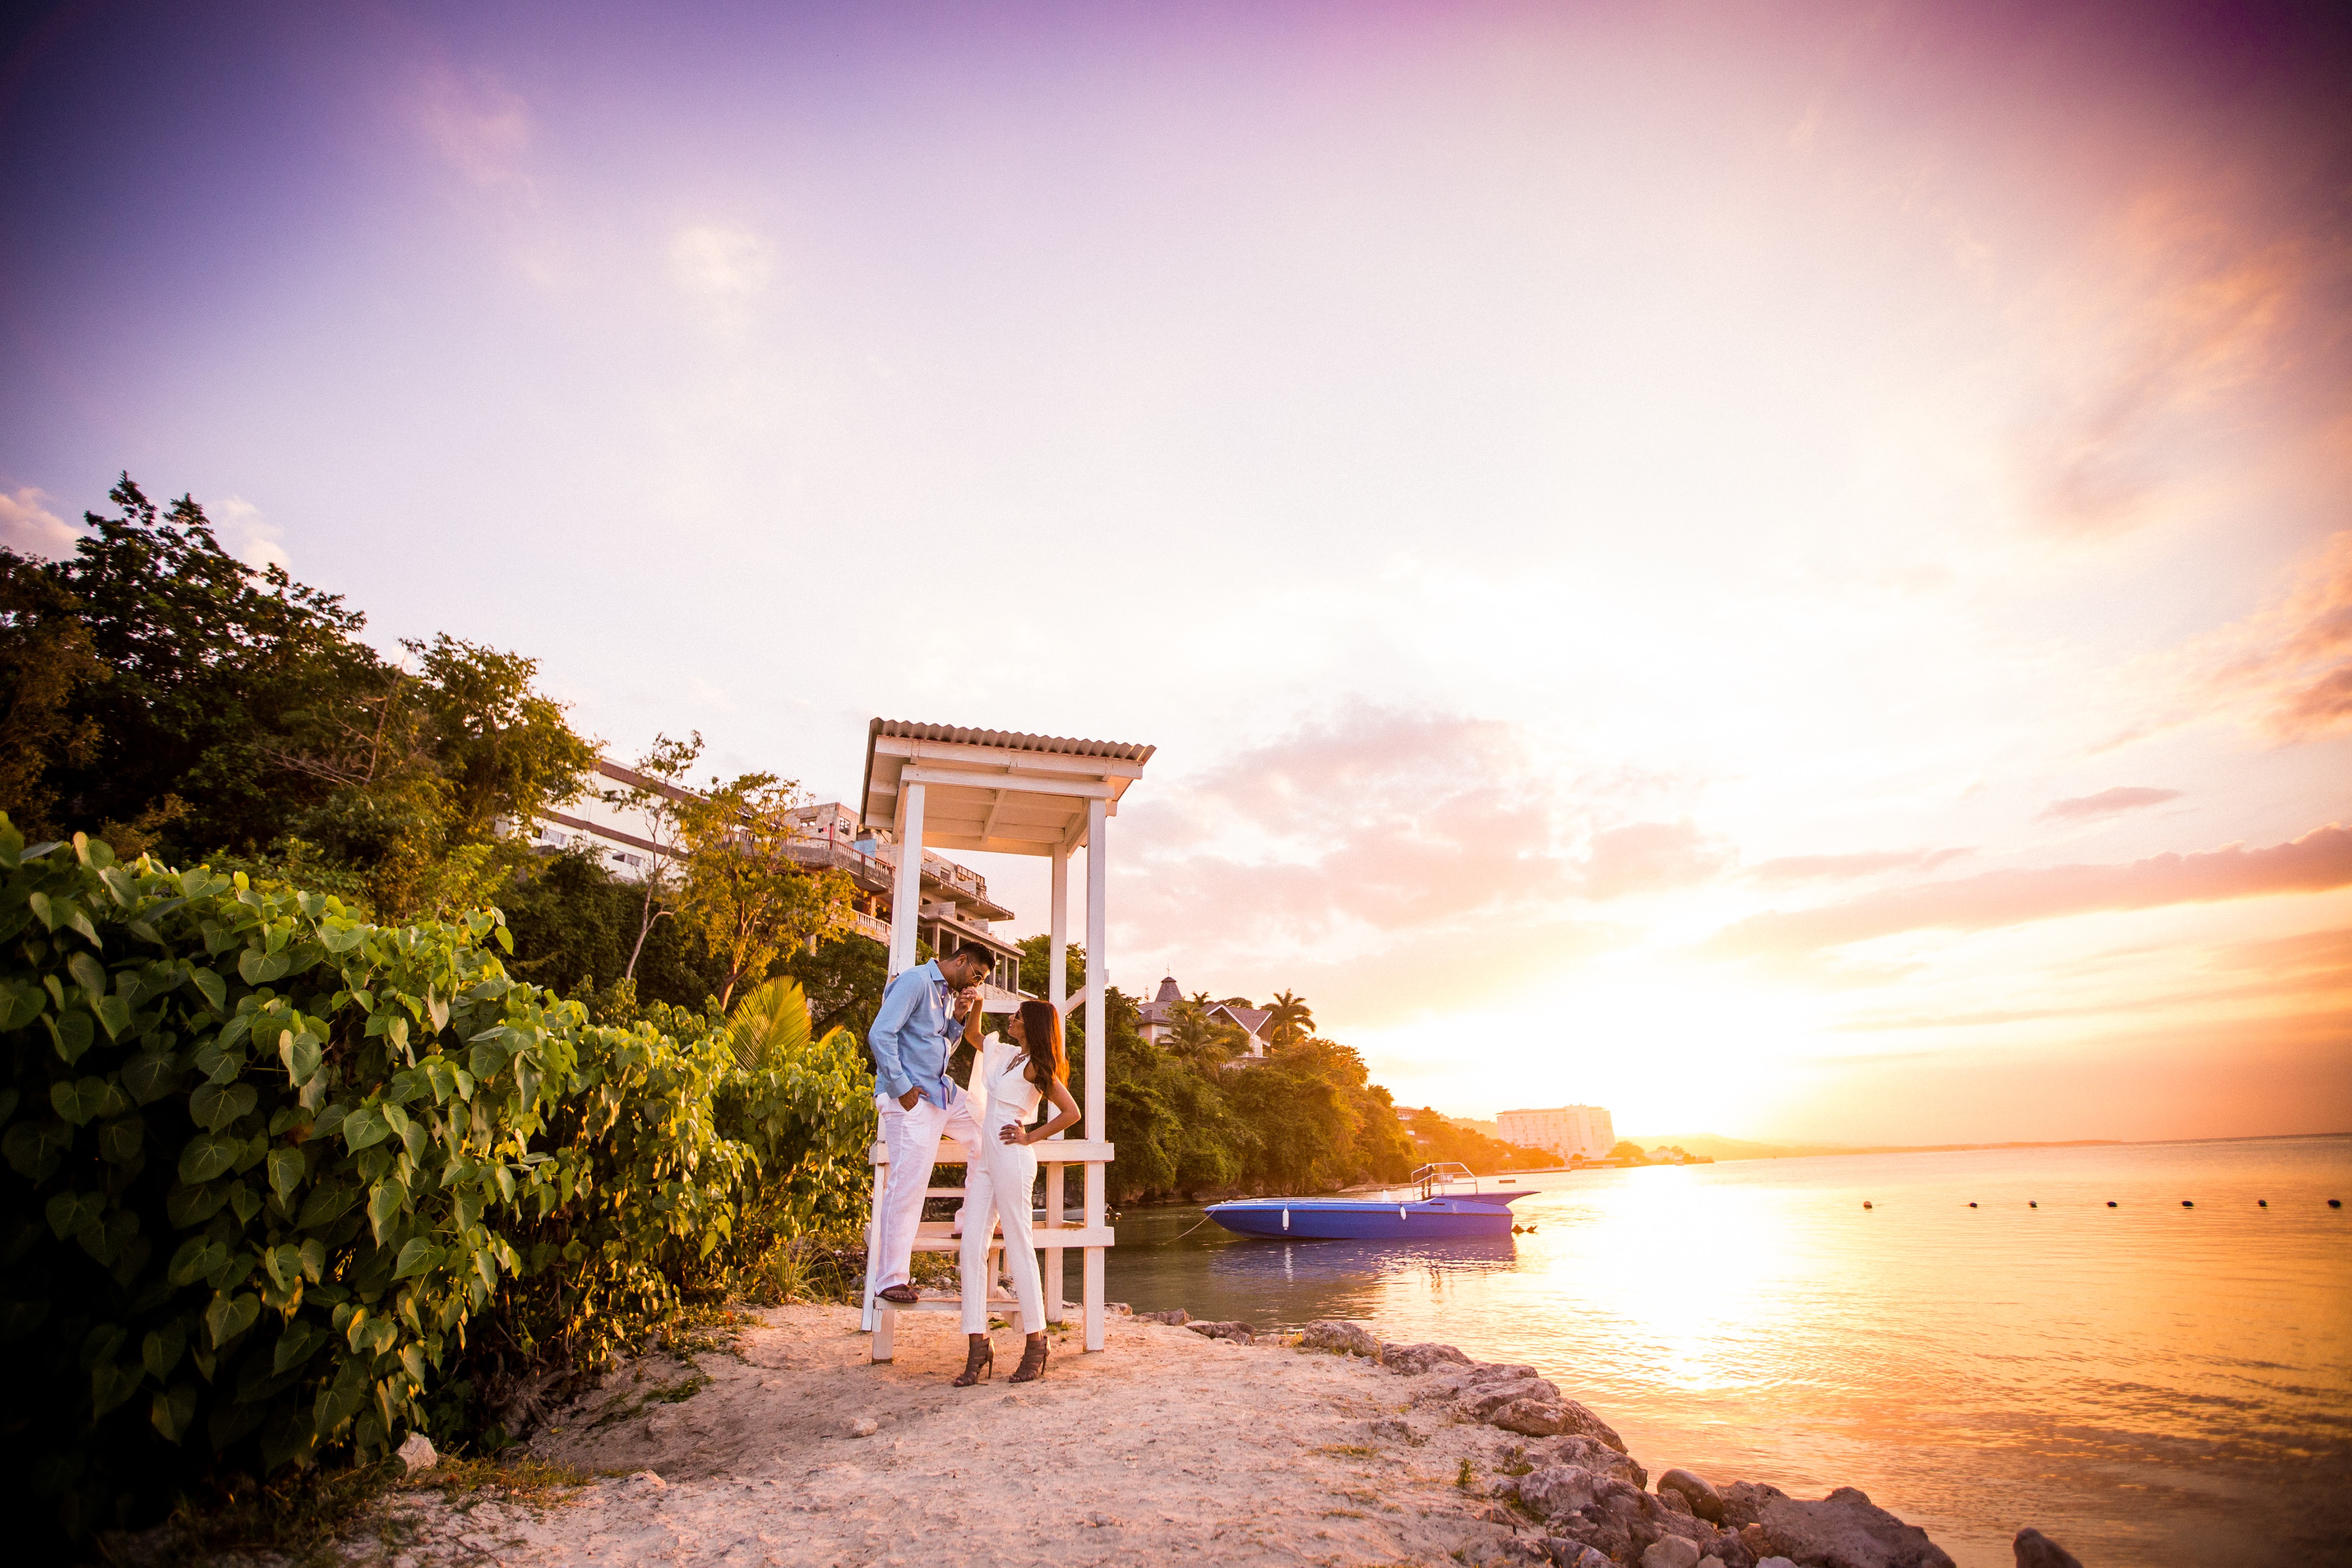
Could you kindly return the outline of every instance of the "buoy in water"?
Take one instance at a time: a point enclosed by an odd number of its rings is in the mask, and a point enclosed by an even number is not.
[[[1970,1208],[1974,1208],[1978,1207],[1978,1204],[1972,1200],[1968,1205]]]
[[[2108,1200],[2105,1206],[2112,1209],[2118,1207],[2117,1203],[2113,1200]]]
[[[1866,1210],[1870,1210],[1874,1207],[1871,1201],[1864,1200],[1862,1207]]]
[[[2341,1200],[2336,1198],[2329,1198],[2326,1203],[2331,1209],[2340,1209],[2342,1206]]]
[[[2038,1201],[2029,1200],[2029,1208],[2038,1208]]]
[[[2267,1208],[2267,1200],[2257,1200],[2258,1207]]]
[[[2181,1200],[2181,1206],[2185,1208],[2194,1207],[2192,1200]]]

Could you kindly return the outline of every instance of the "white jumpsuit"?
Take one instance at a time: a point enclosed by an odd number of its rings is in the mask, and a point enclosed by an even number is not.
[[[960,1255],[963,1332],[983,1333],[987,1327],[987,1254],[994,1220],[1002,1220],[1006,1257],[1025,1333],[1042,1333],[1045,1325],[1042,1282],[1032,1238],[1032,1198],[1039,1162],[1034,1145],[1003,1143],[999,1129],[1028,1125],[1044,1095],[1027,1078],[1028,1054],[1010,1043],[1000,1045],[991,1037],[991,1058],[984,1062],[987,1101],[980,1137],[981,1158],[967,1166],[964,1218]]]

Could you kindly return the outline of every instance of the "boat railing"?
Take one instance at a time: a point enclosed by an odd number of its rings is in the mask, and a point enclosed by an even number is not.
[[[1440,1193],[1449,1192],[1457,1185],[1467,1181],[1472,1194],[1478,1193],[1477,1177],[1466,1166],[1452,1162],[1426,1164],[1414,1171],[1409,1179],[1418,1189],[1423,1201]]]

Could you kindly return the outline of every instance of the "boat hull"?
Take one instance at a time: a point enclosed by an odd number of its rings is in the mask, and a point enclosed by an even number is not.
[[[1211,1206],[1205,1212],[1222,1227],[1239,1235],[1288,1240],[1317,1239],[1402,1240],[1507,1236],[1515,1222],[1507,1203],[1523,1193],[1477,1195],[1398,1203],[1323,1199],[1298,1200],[1262,1199],[1243,1200]]]

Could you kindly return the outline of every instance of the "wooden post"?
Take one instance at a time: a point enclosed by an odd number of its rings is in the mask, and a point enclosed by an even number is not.
[[[1051,898],[1046,996],[1059,1018],[1066,1001],[1066,963],[1068,845],[1056,843],[1051,854]],[[1064,1249],[1054,1247],[1045,1249],[1043,1276],[1045,1313],[1049,1323],[1060,1324],[1066,1320],[1064,1301],[1065,1276]],[[1065,1221],[1066,1166],[1059,1163],[1046,1164],[1045,1219],[1048,1227],[1058,1227]],[[1060,1140],[1065,1134],[1057,1133],[1051,1141]]]
[[[1104,1076],[1108,1063],[1105,978],[1107,971],[1107,802],[1097,796],[1087,800],[1087,883],[1084,1131],[1087,1140],[1106,1139]],[[1090,1353],[1104,1347],[1104,1249],[1097,1245],[1084,1251],[1082,1294],[1085,1349]],[[1084,1224],[1091,1230],[1105,1227],[1105,1166],[1091,1160],[1084,1169]]]
[[[919,900],[925,786],[917,783],[901,786],[898,810],[898,862],[894,885],[887,970],[890,980],[914,966]],[[881,1241],[878,1209],[884,1184],[878,1166],[869,1206],[869,1240],[862,1326],[868,1333],[877,1332],[877,1310],[875,1300],[881,1259]],[[874,1359],[889,1359],[889,1324],[880,1325]]]
[[[888,971],[891,978],[915,967],[919,933],[925,785],[915,783],[902,786],[899,798],[898,822],[898,862],[895,876]]]

